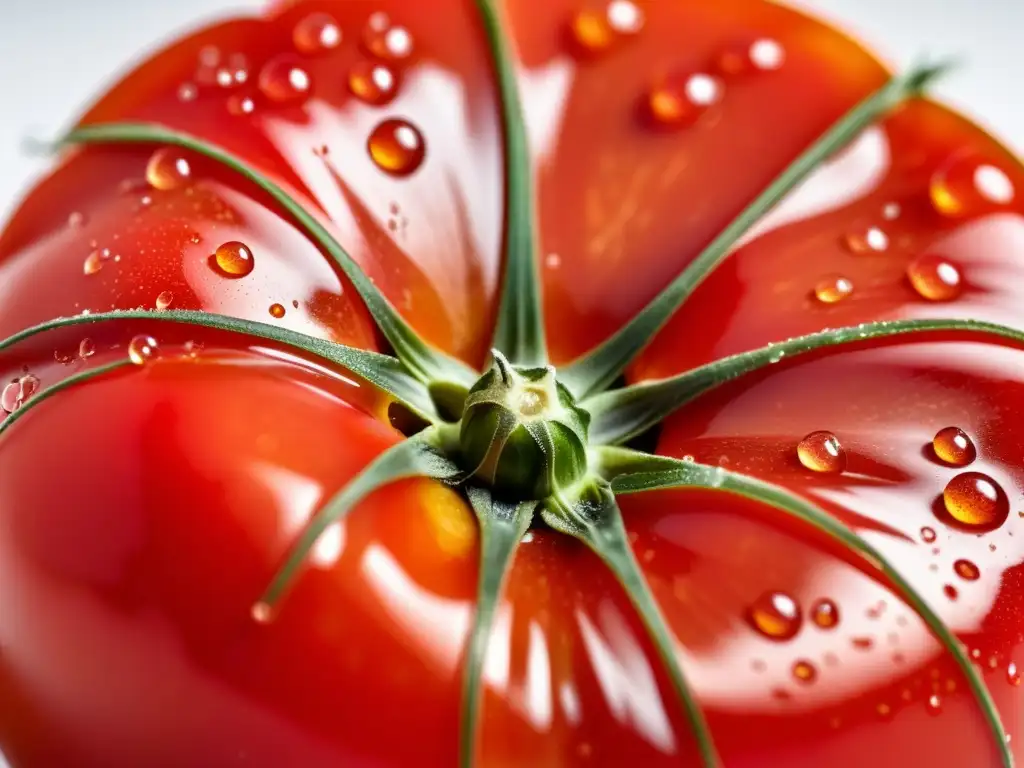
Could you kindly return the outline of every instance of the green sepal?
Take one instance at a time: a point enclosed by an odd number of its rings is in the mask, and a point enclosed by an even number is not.
[[[21,331],[0,341],[0,351],[38,334],[64,327],[122,320],[139,320],[174,323],[236,333],[258,339],[275,342],[344,368],[395,399],[428,422],[435,423],[440,420],[426,386],[409,374],[397,358],[336,343],[268,324],[200,311],[184,310],[116,310],[110,312],[71,316],[48,321]]]
[[[979,671],[972,663],[963,645],[951,630],[885,556],[857,533],[809,501],[781,487],[722,468],[661,456],[654,456],[616,447],[596,449],[602,475],[609,479],[615,494],[626,494],[662,489],[685,488],[717,489],[768,505],[801,521],[839,543],[848,551],[861,557],[870,568],[882,574],[900,596],[926,624],[961,670],[982,713],[1001,757],[1003,768],[1012,768],[1014,762],[997,707]]]
[[[504,33],[501,13],[494,0],[477,0],[491,51],[501,100],[505,146],[505,221],[504,278],[492,346],[502,350],[516,365],[529,366],[545,365],[548,361],[545,337],[539,268],[534,183],[524,115],[519,95],[511,46]]]
[[[473,765],[478,727],[482,705],[483,680],[482,672],[497,606],[518,545],[532,521],[538,502],[534,501],[515,503],[495,499],[489,490],[479,487],[469,487],[468,495],[479,522],[481,535],[480,562],[476,610],[472,624],[464,669],[461,723],[460,728],[460,767],[468,768]]]
[[[920,66],[905,74],[895,76],[881,88],[852,109],[795,160],[692,261],[682,273],[629,322],[607,340],[563,370],[561,378],[579,400],[608,388],[650,341],[688,297],[731,252],[742,236],[749,230],[784,197],[825,161],[854,138],[867,126],[902,102],[921,93],[926,87],[949,68],[947,64]]]
[[[580,404],[591,414],[591,440],[593,444],[607,445],[625,442],[661,422],[673,412],[703,393],[721,384],[762,368],[799,355],[825,348],[851,344],[873,339],[929,332],[958,331],[985,334],[1024,343],[1024,332],[996,324],[969,320],[920,319],[876,322],[818,332],[731,356],[669,378],[642,382],[625,388],[599,393]]]
[[[596,480],[582,485],[576,500],[555,497],[545,500],[540,512],[546,523],[556,530],[575,537],[589,546],[616,576],[648,632],[667,671],[682,705],[699,751],[703,768],[719,768],[721,764],[710,729],[698,700],[690,688],[675,651],[675,642],[639,565],[629,545],[619,508],[611,488],[606,482]]]
[[[398,443],[381,453],[314,514],[270,584],[256,605],[268,611],[276,605],[298,574],[316,541],[330,525],[344,518],[361,501],[380,487],[402,479],[414,477],[425,477],[449,482],[460,474],[459,469],[444,453],[442,428],[431,427],[414,436]]]
[[[74,129],[61,140],[59,144],[112,144],[137,143],[178,146],[208,158],[236,172],[271,196],[334,261],[352,283],[399,359],[414,376],[423,383],[450,382],[470,387],[477,375],[465,364],[430,346],[417,335],[329,231],[309,212],[280,186],[240,159],[222,148],[193,136],[158,125],[138,122],[125,122],[81,126]]]

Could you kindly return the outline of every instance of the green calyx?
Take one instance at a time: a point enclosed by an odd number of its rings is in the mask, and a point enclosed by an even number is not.
[[[459,435],[459,450],[465,470],[500,495],[517,500],[544,499],[576,484],[586,474],[589,415],[577,406],[570,392],[556,380],[554,367],[518,368],[511,365],[500,352],[494,350],[492,366],[471,389],[466,399]]]

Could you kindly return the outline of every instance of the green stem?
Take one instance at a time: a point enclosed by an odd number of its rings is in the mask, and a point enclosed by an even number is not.
[[[947,69],[947,64],[915,68],[905,75],[895,76],[884,86],[852,109],[789,166],[694,259],[683,272],[628,323],[599,346],[564,369],[562,380],[579,399],[607,389],[651,340],[675,312],[716,267],[726,258],[743,235],[823,162],[857,136],[865,127],[908,98],[915,96]]]
[[[768,505],[797,519],[834,540],[848,551],[859,556],[873,569],[882,574],[900,596],[926,624],[960,669],[986,721],[1005,768],[1013,768],[1013,757],[1006,741],[1006,734],[994,701],[981,675],[972,663],[963,645],[953,632],[882,553],[855,532],[810,502],[778,486],[721,468],[660,456],[654,456],[620,448],[601,448],[598,452],[604,476],[610,480],[615,493],[621,494],[686,487],[722,490]]]
[[[501,13],[495,0],[477,0],[492,53],[501,101],[505,144],[506,209],[505,216],[505,272],[493,346],[503,351],[516,364],[522,366],[539,366],[548,363],[539,272],[534,184],[524,116],[519,95],[511,46],[503,31]]]
[[[724,383],[783,360],[817,350],[858,343],[873,339],[933,332],[966,332],[990,335],[1024,344],[1024,332],[992,323],[967,320],[924,319],[875,322],[814,333],[728,357],[666,379],[642,382],[631,386],[598,394],[580,404],[591,416],[590,436],[594,444],[607,445],[625,442],[661,422],[672,413],[705,392]]]
[[[465,364],[427,345],[406,322],[329,231],[308,211],[277,184],[226,150],[191,135],[171,130],[156,124],[126,122],[91,125],[75,128],[62,140],[62,144],[86,144],[137,143],[179,146],[208,158],[236,172],[271,196],[335,262],[351,282],[365,303],[378,326],[393,348],[397,356],[413,375],[423,383],[452,382],[469,388],[477,375]]]
[[[476,608],[464,670],[462,709],[460,732],[460,767],[469,768],[474,762],[478,726],[482,704],[483,681],[482,672],[497,606],[519,542],[531,523],[537,502],[510,503],[493,498],[489,490],[471,487],[467,493],[479,521],[481,533],[481,557]]]

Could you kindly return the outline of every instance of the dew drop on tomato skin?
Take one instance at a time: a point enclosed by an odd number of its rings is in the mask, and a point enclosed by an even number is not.
[[[851,252],[857,254],[863,254],[882,253],[888,250],[890,243],[889,235],[879,227],[870,227],[862,231],[850,232],[844,236],[843,241],[846,248]]]
[[[87,337],[80,341],[78,349],[78,354],[79,358],[85,360],[95,354],[96,348],[94,341]]]
[[[260,70],[258,81],[258,87],[265,97],[272,102],[283,105],[293,105],[303,103],[309,96],[312,89],[312,79],[307,70],[291,56],[281,55],[268,61]]]
[[[569,33],[572,41],[579,52],[593,55],[601,53],[609,49],[615,40],[616,35],[605,15],[593,10],[583,10],[576,13],[571,19],[569,25]]]
[[[950,260],[934,254],[924,254],[914,259],[907,267],[907,277],[911,285],[918,295],[927,300],[936,302],[950,301],[958,297],[962,291],[962,275],[959,267]]]
[[[1006,681],[1012,686],[1017,687],[1021,685],[1022,677],[1015,662],[1010,662],[1007,667],[1006,672]]]
[[[964,472],[951,479],[943,491],[943,503],[948,514],[959,524],[975,532],[982,532],[997,529],[1009,516],[1009,502],[1004,490],[993,478],[978,472]]]
[[[390,118],[377,125],[369,136],[367,146],[371,158],[380,169],[392,175],[401,177],[411,175],[421,166],[426,153],[424,138],[417,127],[404,119]]]
[[[157,341],[151,336],[140,334],[132,338],[129,344],[128,351],[129,358],[133,364],[140,366],[145,365],[155,359],[159,354],[159,346]]]
[[[181,186],[189,181],[192,173],[190,164],[187,158],[183,156],[181,150],[175,147],[165,147],[155,151],[147,163],[145,174],[146,181],[154,188],[160,190],[171,190]]]
[[[170,291],[162,291],[157,296],[155,302],[155,308],[158,310],[165,310],[169,308],[173,302],[173,293]]]
[[[1014,184],[1003,170],[993,165],[982,162],[978,158],[960,154],[953,157],[932,175],[929,185],[929,197],[935,210],[945,216],[957,218],[970,216],[1004,207],[1012,203],[1015,197]]]
[[[933,528],[925,526],[927,527],[922,527],[920,532],[922,540],[926,543],[932,543],[936,540],[937,536],[936,532]]]
[[[937,694],[933,694],[926,700],[926,709],[930,715],[935,715],[942,714],[942,698]]]
[[[635,35],[641,31],[645,23],[645,15],[642,9],[632,0],[611,0],[606,7],[605,16],[608,25],[615,34],[622,36]]]
[[[74,211],[69,214],[67,222],[69,228],[74,229],[79,229],[83,227],[87,221],[87,217],[82,212]]]
[[[943,462],[951,466],[963,467],[973,462],[977,454],[973,441],[961,428],[951,426],[942,429],[933,437],[932,446],[935,455]]]
[[[959,559],[954,564],[954,569],[958,576],[967,581],[977,581],[980,577],[980,570],[976,564],[969,560],[963,559]]]
[[[211,260],[211,264],[216,271],[223,276],[235,279],[245,277],[253,271],[254,265],[254,259],[251,250],[243,243],[236,241],[229,241],[218,246]]]
[[[0,407],[8,414],[15,412],[34,394],[38,391],[40,382],[34,374],[25,374],[6,385],[0,393]]]
[[[708,108],[722,99],[723,87],[720,81],[713,76],[703,73],[695,73],[690,75],[674,74],[666,77],[651,87],[645,97],[645,107],[656,128],[681,128],[693,125]]]
[[[737,42],[724,46],[715,58],[716,69],[725,76],[736,76],[750,73],[771,71],[781,68],[785,61],[785,50],[779,42],[770,38],[761,38],[749,43]]]
[[[822,279],[815,285],[814,292],[815,298],[820,302],[824,304],[830,304],[838,302],[848,297],[853,293],[854,287],[852,281],[845,277],[840,275],[832,275]]]
[[[839,622],[839,609],[835,602],[829,599],[825,598],[815,602],[812,606],[810,612],[810,616],[814,624],[820,628],[825,629],[831,629],[837,626]]]
[[[802,613],[796,600],[786,593],[778,591],[770,591],[762,594],[747,610],[746,618],[749,624],[760,634],[770,639],[781,641],[790,639],[798,633],[802,624]]]
[[[251,96],[240,94],[234,94],[227,99],[227,109],[230,114],[237,116],[252,114],[255,110],[255,103]]]
[[[322,12],[315,12],[305,17],[296,24],[293,30],[292,40],[295,47],[300,53],[311,55],[327,52],[338,47],[342,41],[342,32],[335,19],[329,14]]]
[[[397,79],[395,73],[384,64],[361,59],[353,65],[348,74],[348,87],[351,93],[365,103],[378,106],[385,104],[392,100],[397,92]]]
[[[815,431],[806,436],[797,444],[797,455],[800,462],[804,467],[815,472],[832,474],[839,473],[845,470],[847,459],[846,454],[837,437],[829,431]]]
[[[272,317],[276,319],[280,319],[284,317],[286,313],[285,307],[279,303],[273,303],[269,309],[269,313]]]
[[[407,58],[413,53],[414,45],[413,37],[406,27],[394,24],[388,15],[383,12],[376,12],[370,16],[364,29],[362,40],[363,48],[374,57],[385,60],[399,61]]]
[[[817,677],[817,670],[810,661],[803,660],[799,660],[792,666],[792,676],[802,684],[809,684],[814,682]]]

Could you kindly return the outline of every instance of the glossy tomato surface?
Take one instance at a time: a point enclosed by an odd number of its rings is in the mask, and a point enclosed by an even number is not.
[[[478,525],[461,495],[433,480],[404,481],[376,492],[322,538],[273,620],[257,624],[250,611],[310,515],[400,434],[384,399],[342,372],[246,337],[138,319],[53,332],[0,352],[4,409],[82,369],[123,357],[136,334],[153,335],[160,353],[146,364],[71,388],[35,408],[0,438],[0,747],[14,768],[449,766],[458,762],[461,675],[477,587]],[[840,31],[769,1],[505,0],[536,171],[545,316],[553,363],[564,364],[593,347],[631,318],[812,141],[889,77],[877,60]],[[260,16],[230,19],[171,44],[129,75],[87,111],[81,122],[154,121],[227,148],[289,191],[331,231],[415,329],[436,346],[478,367],[487,355],[501,274],[505,166],[494,64],[474,0],[278,2]],[[997,705],[1018,762],[1024,760],[1024,467],[1024,349],[967,331],[862,342],[776,363],[699,397],[664,424],[657,449],[774,481],[815,501],[884,552],[967,647]],[[712,490],[655,492],[622,501],[631,544],[676,638],[678,657],[706,713],[725,768],[986,768],[1000,765],[998,750],[960,670],[918,614],[865,562],[765,505]],[[658,377],[820,329],[898,318],[970,318],[1024,328],[1024,170],[1010,154],[966,119],[927,99],[913,99],[867,130],[771,212],[678,312],[629,371],[630,380]],[[0,338],[54,317],[116,309],[199,309],[267,323],[371,350],[387,349],[356,291],[298,223],[252,183],[207,159],[171,147],[114,144],[71,149],[22,203],[0,238]],[[655,651],[620,586],[581,543],[538,527],[518,551],[487,653],[479,766],[699,766],[694,738]]]

